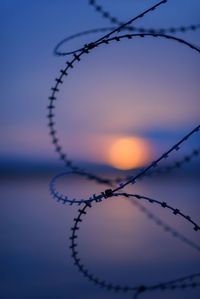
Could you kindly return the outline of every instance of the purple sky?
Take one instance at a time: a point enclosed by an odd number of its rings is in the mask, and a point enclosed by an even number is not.
[[[146,136],[156,147],[160,145],[167,148],[198,124],[200,111],[199,94],[200,59],[198,53],[172,41],[151,38],[139,39],[134,40],[99,48],[86,57],[71,73],[62,87],[56,109],[57,125],[62,142],[72,158],[88,160],[90,155],[98,155],[97,146],[99,140],[104,136]],[[0,112],[1,132],[2,145],[0,151],[0,157],[10,156],[16,158],[24,156],[30,159],[57,159],[50,144],[45,117],[47,113],[45,109],[52,84],[60,69],[64,66],[66,58],[58,58],[52,55],[53,48],[59,40],[67,36],[80,31],[99,27],[110,26],[109,21],[105,20],[88,5],[87,1],[63,1],[44,0],[40,1],[7,1],[1,1],[1,39],[3,43],[1,47],[1,92],[2,104]],[[200,2],[196,0],[169,0],[169,2],[142,19],[135,22],[135,26],[153,27],[157,28],[195,24],[200,23],[199,16]],[[151,6],[155,1],[127,1],[126,5],[118,0],[113,6],[113,1],[99,1],[111,12],[125,21]],[[199,31],[183,34],[179,33],[177,36],[199,45]],[[97,38],[94,34],[84,39],[76,40],[66,45],[66,49],[72,49]],[[191,141],[194,147],[197,142],[196,139]]]

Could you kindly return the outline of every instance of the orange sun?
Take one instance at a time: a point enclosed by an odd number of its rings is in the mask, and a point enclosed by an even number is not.
[[[108,161],[110,165],[114,167],[122,170],[126,170],[142,166],[149,160],[150,152],[150,147],[148,142],[142,138],[136,137],[125,137],[123,138],[117,139],[111,146],[109,150],[109,156]]]

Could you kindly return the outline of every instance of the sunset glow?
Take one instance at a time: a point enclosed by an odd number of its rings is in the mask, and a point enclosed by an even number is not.
[[[142,138],[136,137],[123,137],[125,138],[120,138],[115,141],[111,146],[109,150],[109,164],[114,167],[122,170],[126,170],[142,166],[149,160],[150,154],[150,147],[148,142]]]

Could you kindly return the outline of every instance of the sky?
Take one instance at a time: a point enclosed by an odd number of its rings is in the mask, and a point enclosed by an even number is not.
[[[1,72],[0,147],[0,164],[3,165],[0,175],[1,184],[0,217],[1,244],[0,249],[0,297],[5,299],[50,298],[125,299],[124,293],[107,292],[107,290],[94,286],[77,272],[70,257],[70,229],[77,214],[77,207],[65,205],[52,199],[49,190],[49,183],[53,176],[63,170],[51,143],[47,125],[47,114],[48,96],[57,76],[69,58],[53,56],[53,49],[61,39],[81,31],[110,25],[109,21],[103,18],[84,0],[0,0],[0,34],[1,38],[0,57]],[[59,93],[56,105],[56,126],[60,140],[70,157],[79,165],[79,161],[94,164],[94,171],[99,170],[95,165],[109,163],[106,158],[115,144],[124,138],[148,145],[137,150],[153,159],[166,150],[191,130],[199,124],[200,64],[199,54],[175,42],[151,38],[138,38],[95,49],[77,64],[65,80]],[[119,198],[95,204],[82,223],[79,244],[81,259],[88,269],[101,278],[118,284],[147,285],[169,280],[199,271],[199,251],[175,238],[166,230],[140,212],[131,200]],[[167,176],[148,177],[126,188],[127,192],[134,192],[163,201],[179,209],[199,224],[199,176],[188,171],[189,164]],[[199,24],[200,0],[171,0],[144,18],[136,21],[134,25],[155,28]],[[80,177],[78,179],[70,176],[59,181],[56,187],[70,198],[87,198],[94,193],[98,194],[108,187]],[[96,0],[121,20],[126,21],[154,4],[156,0]],[[199,245],[199,237],[190,224],[167,210],[148,202],[140,202],[159,218]],[[144,296],[148,299],[187,298],[195,299],[199,298],[199,288],[181,290],[150,292]],[[180,151],[171,154],[169,163],[199,147],[199,133],[182,146]],[[101,36],[91,35],[72,41],[61,49],[72,50]],[[200,29],[195,32],[178,33],[177,36],[200,46],[199,34]],[[49,166],[50,171],[43,175],[42,170]],[[196,158],[192,165],[199,169]],[[131,152],[123,152],[123,156],[131,155]],[[16,175],[15,168],[23,174]]]
[[[59,94],[56,109],[56,121],[60,139],[66,151],[72,159],[98,163],[105,163],[105,157],[110,146],[110,140],[128,136],[141,137],[148,141],[149,145],[156,154],[167,148],[198,124],[200,108],[198,95],[200,91],[198,81],[200,73],[200,65],[199,54],[184,46],[172,41],[151,38],[137,39],[98,48],[80,62],[65,81]],[[5,161],[25,159],[31,161],[42,161],[47,160],[51,163],[57,160],[48,134],[46,114],[47,99],[50,94],[50,90],[61,68],[65,65],[66,57],[55,57],[52,50],[58,42],[65,37],[81,31],[110,25],[109,21],[103,18],[84,0],[75,1],[31,0],[7,0],[1,1],[0,18],[1,38],[3,42],[1,48],[1,108],[0,112],[1,138],[0,159]],[[167,4],[162,6],[142,19],[136,21],[135,26],[143,26],[148,28],[173,27],[200,23],[199,16],[200,3],[196,0],[188,1],[184,0],[169,0]],[[123,21],[127,21],[134,16],[153,5],[155,1],[146,0],[140,1],[118,1],[113,6],[113,1],[98,1],[109,11]],[[73,41],[65,45],[61,49],[72,50],[100,36],[91,35]],[[177,36],[198,45],[199,41],[199,30],[195,32],[178,33]],[[192,139],[188,147],[195,147],[198,143],[198,139]]]

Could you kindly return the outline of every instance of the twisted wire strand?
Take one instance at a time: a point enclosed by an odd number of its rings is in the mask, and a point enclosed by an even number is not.
[[[108,46],[111,42],[115,41],[119,42],[124,39],[131,39],[137,37],[155,37],[153,38],[159,37],[175,41],[189,47],[200,54],[200,49],[192,44],[187,42],[182,39],[168,35],[160,34],[152,34],[149,33],[145,34],[127,34],[119,36],[112,37],[106,40],[102,39],[102,40],[95,44],[85,46],[84,50],[81,51],[78,55],[74,54],[73,60],[66,62],[66,67],[60,70],[60,74],[58,78],[55,79],[56,82],[52,90],[51,96],[49,97],[48,114],[47,116],[49,120],[48,125],[50,130],[50,134],[52,138],[52,142],[60,158],[64,163],[66,167],[71,169],[72,171],[80,174],[86,177],[91,180],[94,180],[99,183],[111,185],[113,183],[108,179],[104,179],[98,176],[81,169],[77,166],[74,166],[71,160],[68,159],[66,153],[62,152],[62,147],[57,136],[57,132],[55,128],[55,123],[54,118],[55,114],[53,112],[55,108],[54,103],[56,99],[56,95],[59,91],[58,87],[63,83],[64,77],[68,75],[69,71],[73,68],[75,63],[80,62],[81,56],[85,54],[89,54],[93,49],[103,44]],[[160,158],[155,161],[143,171],[134,178],[129,180],[115,189],[113,192],[117,191],[121,189],[127,185],[134,182],[137,178],[145,175],[147,171],[152,168],[157,166],[159,162],[165,158],[167,158],[170,153],[175,150],[179,150],[180,145],[196,132],[199,131],[200,125],[199,125],[174,146],[166,153],[163,154]]]
[[[119,27],[118,27],[114,29],[110,32],[107,34],[96,40],[93,44],[96,44],[102,41],[107,40],[115,33],[118,33],[124,28],[136,21],[137,19],[142,18],[149,13],[153,11],[163,4],[167,3],[168,0],[163,0],[146,10],[135,17],[129,20],[128,22],[120,24]]]
[[[195,158],[199,157],[200,153],[200,149],[196,149],[192,151],[191,154],[187,155],[184,156],[181,160],[175,161],[174,161],[172,165],[167,165],[163,167],[159,167],[158,169],[155,169],[151,171],[146,175],[149,176],[156,174],[160,174],[158,175],[165,173],[171,172],[171,171],[181,167],[185,164],[187,164],[193,160]]]
[[[135,198],[139,200],[143,199],[151,203],[157,204],[164,208],[172,211],[174,215],[178,215],[193,225],[193,228],[196,232],[200,230],[199,225],[188,216],[184,214],[178,209],[176,209],[166,203],[148,197],[135,194],[131,194],[123,192],[119,193],[123,188],[130,184],[135,184],[136,180],[145,176],[164,159],[165,159],[175,150],[179,150],[180,146],[195,133],[200,130],[200,124],[156,160],[135,176],[127,179],[116,188],[114,189],[107,189],[96,196],[95,194],[87,200],[82,199],[78,201],[75,199],[70,200],[58,194],[62,199],[63,203],[67,202],[80,204],[84,203],[84,207],[78,210],[79,212],[78,217],[74,219],[74,226],[71,228],[72,234],[70,238],[71,242],[72,258],[74,259],[74,263],[82,274],[95,284],[100,286],[109,290],[121,291],[125,292],[130,291],[135,292],[135,296],[137,296],[143,292],[149,290],[163,289],[190,288],[199,286],[199,282],[187,282],[199,278],[200,273],[194,274],[176,279],[171,281],[150,286],[141,285],[133,287],[117,285],[103,281],[88,272],[84,265],[80,261],[78,255],[76,239],[79,238],[75,231],[80,230],[78,224],[82,222],[82,218],[86,213],[86,209],[91,208],[93,202],[100,202],[105,199],[121,196],[128,198]],[[68,54],[73,54],[73,58],[65,63],[68,65],[60,71],[59,77],[55,79],[56,83],[52,88],[52,92],[49,98],[50,102],[48,106],[49,112],[47,116],[49,121],[48,124],[52,138],[52,142],[61,160],[63,160],[66,167],[71,170],[71,173],[84,176],[88,179],[93,180],[99,183],[111,185],[112,184],[112,180],[102,178],[98,176],[81,169],[73,164],[71,160],[69,160],[63,150],[56,133],[55,126],[54,115],[53,113],[55,108],[54,103],[57,94],[59,90],[58,88],[63,82],[64,77],[68,75],[70,69],[73,68],[75,63],[80,61],[82,55],[91,53],[89,52],[102,44],[107,45],[114,41],[118,42],[126,38],[131,39],[137,37],[143,37],[147,36],[156,37],[160,37],[181,43],[200,53],[199,47],[193,45],[182,39],[165,34],[152,31],[147,33],[127,34],[119,36],[113,36],[114,33],[118,33],[126,29],[130,30],[131,24],[136,20],[143,17],[148,13],[154,10],[159,6],[167,2],[167,0],[163,0],[149,9],[129,21],[125,23],[120,23],[118,28],[111,28],[112,31],[93,42],[85,45],[81,48],[67,53]],[[142,211],[159,225],[181,240],[199,251],[199,246],[194,243],[177,232],[163,222],[158,220],[158,218],[148,211],[140,206],[141,211]],[[85,34],[99,32],[98,29],[94,29],[94,31],[79,33],[70,37],[66,41]],[[66,53],[59,52],[59,48],[63,42],[62,40],[55,49],[55,53],[61,53],[57,55],[66,55]],[[56,178],[54,178],[50,186],[51,191],[53,194],[55,190],[54,186]],[[101,32],[108,31],[104,27]],[[200,25],[193,25],[198,27]],[[193,27],[192,30],[197,29]]]
[[[156,216],[141,204],[139,202],[132,198],[131,203],[133,204],[150,219],[154,221],[157,225],[163,228],[165,232],[169,232],[174,237],[178,238],[183,242],[194,248],[199,251],[200,251],[200,246],[196,244],[192,241],[187,238],[171,227],[159,218]],[[61,174],[60,173],[57,177],[53,178],[50,184],[50,191],[54,198],[56,198],[59,203],[60,200],[64,204],[69,203],[70,205],[75,204],[76,204],[80,205],[85,203],[85,199],[78,200],[74,198],[72,200],[67,197],[66,195],[60,194],[56,191],[54,184],[55,184],[56,179],[68,174],[75,174],[72,172],[65,173]],[[143,198],[138,195],[134,195],[134,197],[136,197],[139,199]],[[125,193],[124,194],[125,197],[129,197],[129,195]],[[148,198],[148,202],[153,200]],[[166,204],[162,203],[162,207]]]
[[[200,273],[194,273],[194,274],[181,277],[182,278],[175,279],[165,282],[165,285],[166,287],[171,285],[175,283],[181,283],[187,280],[192,280],[196,278],[197,277],[199,277]],[[160,283],[159,284],[151,287],[152,290],[158,287],[158,286],[162,286],[164,284]]]
[[[163,0],[161,1],[155,5],[141,13],[135,17],[131,19],[127,22],[119,25],[119,27],[115,28],[111,27],[111,32],[108,28],[104,29],[100,29],[100,32],[108,31],[109,30],[110,32],[93,42],[88,45],[84,45],[84,47],[68,52],[59,52],[58,49],[63,43],[64,41],[59,42],[57,46],[55,47],[54,52],[56,55],[63,56],[73,54],[77,54],[83,51],[89,46],[88,48],[90,49],[92,48],[98,43],[104,40],[106,40],[115,33],[118,33],[123,30],[129,27],[126,27],[131,24],[138,19],[143,17],[150,12],[154,11],[156,8],[163,4],[167,2],[169,0]],[[76,37],[78,37],[82,35],[90,33],[90,31],[86,31],[86,33],[79,33],[71,36],[65,39],[65,41],[68,41]],[[93,31],[91,32],[92,34],[93,32]],[[99,29],[94,29],[97,30]]]
[[[99,39],[94,43],[87,45],[86,45],[81,49],[79,54],[77,56],[76,53],[78,51],[74,51],[74,57],[71,62],[67,61],[67,67],[60,71],[62,73],[61,74],[58,79],[57,77],[55,86],[50,89],[52,89],[52,93],[50,97],[49,96],[50,104],[48,105],[49,113],[47,116],[49,120],[48,127],[49,125],[50,130],[50,134],[52,137],[52,143],[55,144],[56,150],[59,154],[60,157],[64,162],[67,167],[71,168],[72,171],[76,172],[81,173],[81,175],[85,176],[89,179],[97,181],[99,183],[107,184],[111,184],[110,180],[106,180],[106,181],[98,176],[91,174],[81,170],[76,166],[72,165],[72,161],[67,159],[66,158],[66,154],[62,152],[62,146],[58,143],[58,139],[56,135],[56,131],[54,125],[56,124],[53,120],[54,115],[52,112],[55,107],[54,104],[54,100],[56,100],[55,93],[59,91],[58,86],[63,83],[62,78],[67,75],[67,72],[69,68],[73,68],[73,65],[75,61],[80,61],[80,57],[85,53],[89,54],[89,49],[93,49],[93,48],[98,46],[99,45],[103,42],[109,43],[110,42],[105,40],[116,32],[120,32],[120,30],[133,22],[139,18],[141,18],[148,13],[154,10],[159,6],[162,4],[167,2],[167,0],[162,0],[162,1],[135,17],[130,20],[126,23],[120,26],[104,36]]]
[[[172,211],[174,215],[179,215],[184,218],[184,219],[192,224],[193,224],[193,228],[195,232],[196,231],[200,230],[200,228],[198,224],[192,220],[190,216],[186,215],[180,211],[180,210],[169,205],[165,202],[160,202],[162,201],[156,200],[145,196],[137,195],[139,194],[122,193],[114,193],[113,196],[123,196],[128,198],[131,197],[131,198],[134,197],[138,199],[143,199],[148,202],[151,203],[155,203],[159,205],[163,208],[166,208]]]
[[[55,186],[57,180],[65,176],[70,175],[77,175],[82,176],[82,173],[78,171],[75,172],[71,171],[67,171],[69,172],[64,172],[57,175],[52,179],[49,186],[50,192],[54,199],[56,199],[59,203],[60,201],[64,204],[68,203],[71,205],[75,204],[80,205],[84,203],[89,201],[89,202],[94,200],[95,198],[96,200],[96,196],[94,193],[93,197],[88,200],[82,199],[78,199],[76,198],[70,199],[69,196],[66,195],[62,193],[58,192]]]
[[[133,199],[131,199],[131,203],[133,204],[150,219],[154,221],[156,224],[164,229],[164,231],[171,233],[172,236],[178,238],[185,243],[199,251],[200,251],[200,246],[196,244],[192,241],[187,238],[171,227],[162,220],[156,216],[145,207],[137,201]],[[50,184],[50,191],[53,196],[53,198],[56,198],[58,202],[62,201],[63,204],[69,203],[71,205],[76,204],[80,205],[85,203],[85,199],[77,200],[76,198],[70,199],[66,195],[60,194],[56,190],[54,185],[57,178],[59,178],[65,175],[73,174],[75,173],[71,172],[65,173],[59,174],[57,177],[53,178]],[[133,195],[133,196],[138,198],[139,199],[144,198],[142,197],[138,195]],[[130,197],[130,195],[126,193],[122,194],[126,197]],[[145,198],[145,199],[151,202],[154,202],[149,198]],[[165,204],[166,203],[162,203],[161,204],[164,208]],[[187,219],[191,217],[186,216],[186,220]],[[173,212],[177,213],[177,209]],[[93,201],[92,198],[91,201]]]
[[[115,27],[106,27],[102,28],[97,28],[80,32],[69,36],[60,41],[55,47],[53,51],[54,54],[58,56],[64,56],[74,54],[79,51],[81,51],[82,48],[79,49],[74,51],[65,52],[61,52],[59,49],[63,44],[68,42],[79,37],[88,35],[90,34],[103,32],[110,31],[115,29]]]
[[[193,159],[198,157],[200,153],[200,149],[194,149],[189,155],[185,155],[182,160],[174,161],[172,165],[168,165],[163,167],[159,166],[158,169],[153,169],[149,171],[146,175],[147,177],[151,177],[154,175],[159,175],[171,172],[172,170],[179,169],[185,164],[190,162]],[[70,200],[67,195],[58,192],[55,186],[56,182],[61,178],[67,175],[73,174],[77,174],[81,176],[81,173],[77,172],[75,173],[71,171],[72,172],[67,172],[59,173],[59,174],[52,178],[52,179],[49,186],[50,188],[50,193],[52,194],[53,198],[57,199],[58,203],[60,201],[64,204],[69,203],[70,205],[75,204],[76,204],[80,205],[84,203],[84,199],[78,200],[74,198]],[[129,180],[132,178],[129,176],[127,176],[123,178],[116,178],[112,180],[110,180],[110,186],[111,188],[113,184],[120,183],[125,180]]]
[[[191,162],[194,158],[198,158],[200,154],[200,149],[194,149],[189,155],[185,155],[181,160],[174,161],[173,164],[169,165],[166,165],[162,167],[159,164],[158,168],[150,170],[145,176],[150,177],[154,175],[160,175],[168,173],[170,173],[174,170],[176,169],[180,169],[184,164]],[[124,178],[119,177],[113,180],[115,181],[113,182],[120,183],[126,180],[129,180],[133,177],[127,176]]]
[[[189,155],[185,155],[181,160],[174,161],[173,164],[164,166],[164,167],[159,166],[157,167],[159,168],[150,170],[146,175],[147,177],[151,177],[155,175],[159,175],[169,173],[176,169],[180,169],[185,164],[190,162],[195,158],[199,157],[200,153],[200,149],[194,149]],[[68,196],[58,192],[56,189],[55,185],[57,181],[58,180],[63,177],[70,174],[77,174],[82,175],[78,172],[74,173],[74,172],[69,172],[64,171],[66,172],[60,173],[54,177],[52,179],[49,186],[50,188],[50,192],[54,198],[58,200],[56,201],[60,201],[64,203],[62,204],[70,203],[70,205],[76,203],[79,205],[85,202],[83,201],[85,200],[76,200],[75,198],[71,200],[69,200]],[[129,180],[131,179],[130,175],[122,178],[120,177],[111,180],[109,185],[111,188],[113,184],[120,183],[125,180]]]
[[[77,52],[82,51],[80,50],[84,48],[80,48],[76,50],[65,52],[60,50],[60,47],[64,45],[63,44],[67,43],[70,41],[79,37],[85,36],[96,33],[96,34],[99,33],[113,30],[116,28],[114,27],[104,27],[102,28],[97,28],[80,32],[69,36],[60,41],[55,47],[53,51],[54,55],[59,56],[65,56],[77,53]],[[168,32],[171,34],[173,33],[172,29],[170,30],[165,30],[161,29],[156,31],[152,29],[150,30],[145,30],[139,29],[135,31],[139,31],[141,33],[158,33],[167,34]],[[179,31],[185,32],[191,28],[193,31],[200,27],[200,25],[193,25],[186,27],[181,27]],[[129,27],[131,26],[123,28],[119,31],[134,31],[134,27]],[[178,28],[177,27],[176,32],[178,32]],[[184,31],[183,30],[183,28],[185,28]]]
[[[200,251],[200,245],[197,244],[186,237],[170,226],[150,211],[139,202],[137,200],[133,199],[131,199],[131,203],[135,206],[151,220],[155,222],[154,223],[162,228],[163,228],[164,231],[170,233],[173,237],[177,238],[191,247],[198,251]]]
[[[190,288],[195,288],[200,286],[200,282],[193,282],[189,283],[183,283],[179,285],[179,284],[166,285],[162,285],[161,288],[162,291],[167,290],[169,290],[182,289],[182,290]],[[145,286],[141,286],[141,288],[135,292],[135,296],[134,294],[133,299],[137,299],[140,294],[145,292],[147,290]],[[150,291],[153,289],[147,289]],[[191,279],[189,278],[188,278],[189,280]]]
[[[145,176],[148,171],[154,167],[155,167],[164,159],[168,158],[169,154],[176,150],[176,151],[180,149],[180,145],[183,143],[195,133],[199,131],[200,131],[200,125],[199,125],[196,127],[185,136],[177,143],[171,147],[168,151],[161,155],[158,159],[154,161],[148,166],[143,170],[140,172],[135,176],[128,180],[124,183],[121,183],[119,187],[115,188],[112,192],[114,192],[118,191],[122,189],[126,186],[130,184],[135,184],[136,180],[139,178]]]
[[[184,33],[188,31],[194,31],[200,28],[200,24],[194,24],[187,26],[183,25],[178,27],[162,28],[157,29],[155,28],[149,28],[129,26],[128,25],[127,30],[133,31],[137,31],[143,33],[160,33],[167,34],[165,33],[175,34],[179,32]],[[117,18],[112,16],[109,12],[104,9],[102,5],[97,4],[97,1],[95,0],[89,0],[89,4],[98,12],[103,16],[101,17],[108,19],[112,24],[121,25],[124,23],[120,21]]]
[[[181,289],[190,288],[195,288],[199,286],[200,286],[200,282],[192,281],[195,279],[200,279],[200,273],[193,273],[195,274],[185,276],[177,279],[174,279],[164,283],[160,283],[157,285],[151,286],[147,289],[150,291],[159,290],[159,289],[163,291],[168,289],[169,290]],[[141,286],[140,289],[137,290],[133,298],[138,298],[138,296],[142,293],[147,290],[145,286]],[[189,283],[184,281],[188,281],[189,279]]]
[[[194,31],[200,28],[200,24],[186,26],[174,27],[163,29],[165,28],[155,29],[148,29],[140,27],[140,28],[135,27],[130,25],[129,23],[131,23],[137,19],[137,18],[142,17],[147,13],[150,11],[154,10],[155,8],[153,7],[149,10],[141,15],[135,18],[131,22],[129,20],[129,22],[124,24],[124,23],[119,21],[115,18],[111,17],[109,13],[105,11],[104,10],[102,6],[98,5],[97,5],[96,1],[91,0],[89,3],[94,6],[97,11],[101,12],[103,16],[110,19],[111,23],[113,23],[119,26],[118,28],[114,27],[95,28],[95,29],[88,30],[77,33],[65,38],[58,43],[54,49],[54,54],[58,56],[64,56],[68,55],[75,54],[83,50],[83,47],[76,50],[65,52],[60,51],[59,49],[63,44],[68,42],[73,39],[90,34],[94,33],[105,32],[107,31],[112,32],[111,34],[125,30],[132,31],[130,32],[136,31],[140,33],[148,33],[155,34],[153,33],[168,34],[166,33],[174,34],[178,32],[181,32]],[[158,4],[158,5],[168,2],[166,1],[163,2]],[[107,38],[108,36],[106,35],[102,38]]]
[[[148,286],[143,285],[135,286],[123,286],[118,284],[114,284],[101,279],[97,277],[93,274],[91,274],[82,262],[79,256],[78,245],[78,235],[77,231],[80,229],[80,225],[83,220],[83,218],[87,213],[88,208],[92,208],[92,204],[93,203],[89,202],[84,204],[83,208],[78,210],[78,216],[74,220],[74,224],[71,229],[72,233],[70,237],[70,243],[71,241],[70,248],[72,253],[72,257],[74,261],[74,264],[83,275],[90,281],[99,286],[108,290],[113,290],[117,292],[121,291],[123,292],[134,291],[138,294],[145,291],[159,289],[172,288],[172,284],[174,289],[179,287],[179,283],[184,282],[182,281],[192,280],[197,277],[198,278],[200,277],[200,273],[190,275],[166,282],[154,285]],[[180,214],[185,220],[189,221],[190,218],[186,217],[180,212],[180,213],[175,209],[169,206],[165,202],[164,204],[156,200],[143,196],[132,194],[126,194],[120,193],[122,194],[115,194],[115,196],[134,197],[138,199],[144,199],[152,203],[154,202],[158,204],[162,207],[174,210],[174,215]],[[187,287],[195,287],[191,285],[187,285]],[[197,227],[200,227],[197,225],[196,223]],[[100,201],[95,201],[98,202]]]

